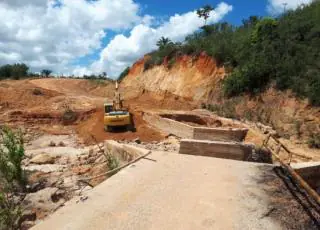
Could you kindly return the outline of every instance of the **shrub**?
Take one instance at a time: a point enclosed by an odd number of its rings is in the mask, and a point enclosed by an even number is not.
[[[151,57],[151,59],[146,60],[144,64],[144,71],[146,71],[150,69],[154,66],[154,61]]]
[[[171,69],[174,65],[176,61],[175,58],[171,58],[168,62],[168,66],[167,64],[168,69]]]
[[[119,167],[119,162],[117,158],[113,155],[109,153],[106,153],[105,155],[107,162],[108,169],[111,170],[115,169]]]
[[[310,135],[308,142],[308,144],[309,148],[313,148],[320,149],[320,133],[316,133],[318,134],[314,134]]]
[[[294,123],[294,125],[297,137],[300,138],[301,138],[302,133],[301,130],[302,122],[298,120],[295,120]]]
[[[255,146],[254,150],[253,148],[253,153],[249,158],[248,160],[253,162],[268,163],[272,164],[273,163],[272,159],[272,155],[271,152],[267,149],[263,147],[259,146]]]
[[[97,86],[103,86],[108,85],[109,81],[110,82],[109,80],[101,79],[90,78],[89,80],[88,78],[88,81]]]
[[[22,212],[21,205],[21,199],[15,195],[18,192],[24,191],[26,187],[26,181],[25,173],[21,166],[21,163],[24,157],[24,147],[22,137],[20,133],[16,133],[7,127],[2,127],[0,130],[1,137],[0,154],[0,229],[19,229],[19,220],[21,216]]]
[[[253,120],[254,116],[254,112],[251,110],[249,109],[244,111],[244,116],[246,120],[251,121]]]
[[[247,80],[239,70],[235,70],[232,74],[223,81],[223,91],[226,96],[229,97],[235,96],[240,94],[245,91],[247,83]]]
[[[65,104],[64,107],[65,110],[62,116],[62,120],[65,125],[67,125],[72,123],[77,120],[78,116],[78,114],[72,110],[69,106],[70,105]]]
[[[64,122],[71,123],[77,120],[77,113],[70,109],[69,109],[64,112],[63,117],[62,116]]]
[[[24,157],[24,147],[21,133],[14,133],[10,128],[6,127],[2,127],[0,130],[1,139],[2,145],[0,145],[0,177],[1,175],[0,181],[2,185],[11,185],[16,182],[20,187],[20,188],[24,189],[26,184],[25,174],[21,166],[21,163]]]
[[[32,90],[33,95],[40,96],[38,95],[43,95],[43,93],[39,88],[35,88],[34,90],[33,88],[33,92]]]
[[[271,69],[272,67],[268,65],[262,57],[256,57],[256,58],[244,66],[235,70],[231,75],[224,80],[223,89],[226,96],[235,96],[245,92],[253,94],[259,93],[268,87],[268,83],[270,82],[270,77],[268,73],[272,71]]]
[[[236,103],[233,101],[228,101],[222,104],[213,104],[206,106],[209,108],[207,109],[214,112],[219,116],[233,119],[237,119],[239,118],[236,113]]]
[[[308,95],[309,100],[310,104],[314,105],[315,106],[320,106],[320,74],[313,76],[313,78],[310,83],[307,95]]]

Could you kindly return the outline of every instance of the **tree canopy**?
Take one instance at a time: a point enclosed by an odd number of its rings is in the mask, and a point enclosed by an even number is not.
[[[158,45],[159,49],[163,49],[167,46],[173,44],[171,40],[169,38],[161,37],[157,42],[157,47]]]
[[[7,64],[7,65],[0,66],[0,80],[3,79],[9,78],[17,80],[27,76],[28,74],[29,67],[26,64],[22,63],[20,64],[15,64],[11,65]]]
[[[41,72],[42,76],[49,77],[52,72],[52,71],[47,69],[43,69]]]

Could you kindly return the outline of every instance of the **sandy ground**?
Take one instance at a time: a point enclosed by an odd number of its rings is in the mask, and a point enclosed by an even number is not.
[[[95,144],[94,138],[100,142],[107,139],[122,140],[132,140],[138,138],[143,141],[158,141],[164,138],[162,134],[148,126],[143,120],[140,111],[135,105],[140,104],[134,100],[125,104],[131,107],[129,111],[133,113],[137,132],[128,132],[108,133],[104,132],[103,125],[103,101],[112,99],[114,91],[114,84],[108,82],[104,86],[88,80],[60,79],[38,79],[36,80],[10,81],[2,81],[0,88],[0,123],[10,125],[16,128],[26,128],[33,132],[40,132],[58,135],[77,133],[81,142],[88,145]],[[69,108],[77,113],[77,120],[71,124],[63,125],[63,113]],[[39,89],[42,95],[34,95],[34,89]],[[144,104],[148,105],[147,100]]]

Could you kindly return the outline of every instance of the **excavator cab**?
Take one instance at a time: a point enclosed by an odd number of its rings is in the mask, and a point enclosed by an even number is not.
[[[113,111],[113,104],[111,103],[105,103],[104,106],[105,114],[109,113]]]

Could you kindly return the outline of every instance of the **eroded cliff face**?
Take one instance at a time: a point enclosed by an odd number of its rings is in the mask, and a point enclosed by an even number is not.
[[[148,57],[147,55],[133,65],[128,75],[121,84],[121,88],[129,90],[124,90],[125,97],[133,97],[144,91],[149,91],[155,93],[162,94],[167,92],[184,98],[192,99],[198,101],[207,99],[212,92],[212,90],[216,88],[220,85],[220,81],[225,77],[225,71],[224,67],[218,67],[215,61],[205,54],[201,54],[198,58],[193,58],[189,56],[183,56],[179,57],[170,69],[166,64],[154,67],[144,72],[144,64]]]
[[[276,90],[274,88],[270,88],[259,96],[251,97],[247,95],[235,98],[223,99],[223,101],[212,98],[209,101],[214,104],[225,103],[233,104],[235,107],[236,113],[239,118],[259,122],[272,127],[277,131],[280,137],[293,140],[294,142],[301,143],[306,143],[313,134],[320,134],[320,108],[310,106],[307,99],[303,100],[296,97],[289,91],[284,92]]]
[[[281,92],[271,88],[265,92],[257,96],[252,97],[247,95],[228,99],[223,97],[221,88],[222,82],[226,75],[225,67],[218,67],[215,61],[204,53],[197,57],[182,56],[176,60],[175,64],[170,69],[166,63],[160,66],[156,66],[144,72],[144,64],[148,57],[146,56],[135,63],[132,67],[128,75],[121,84],[121,88],[126,98],[132,98],[147,94],[156,95],[163,100],[167,100],[169,95],[173,97],[181,97],[193,102],[199,109],[202,104],[212,104],[224,107],[232,107],[230,110],[235,112],[236,117],[262,123],[271,126],[276,129],[282,137],[291,138],[298,142],[306,142],[312,134],[319,134],[320,130],[320,108],[310,106],[307,100],[302,100],[296,97],[289,91],[285,92]]]

